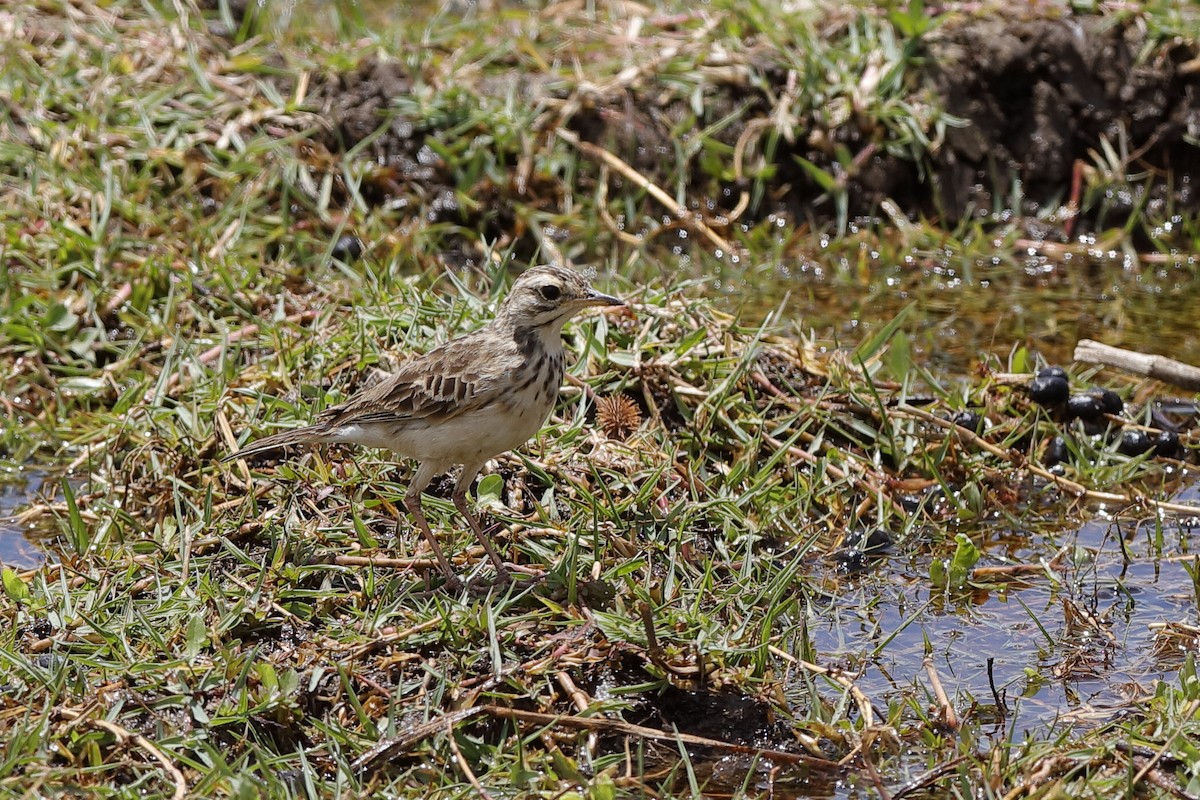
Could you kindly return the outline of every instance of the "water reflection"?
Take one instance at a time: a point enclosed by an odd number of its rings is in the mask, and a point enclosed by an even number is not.
[[[996,583],[968,595],[950,596],[930,588],[928,556],[893,555],[877,563],[872,571],[852,578],[824,575],[832,604],[810,620],[810,635],[820,663],[862,672],[855,682],[879,710],[914,697],[925,708],[937,707],[923,661],[928,654],[953,707],[961,717],[993,721],[998,742],[1016,731],[1044,736],[1066,727],[1089,727],[1108,722],[1154,690],[1154,681],[1174,682],[1182,656],[1179,649],[1196,643],[1165,638],[1162,623],[1197,624],[1196,554],[1190,540],[1195,520],[1132,521],[1094,518],[1066,530],[1020,531],[984,537],[982,566],[1003,563],[1046,564],[1062,553],[1057,564],[1005,584]],[[1200,490],[1192,484],[1175,499],[1180,503],[1200,504]],[[924,756],[917,747],[910,754],[918,772]]]
[[[4,476],[0,486],[0,563],[7,567],[25,569],[41,566],[47,557],[27,535],[27,531],[17,520],[15,515],[30,503],[41,489],[48,476],[44,471],[30,468],[21,468]]]

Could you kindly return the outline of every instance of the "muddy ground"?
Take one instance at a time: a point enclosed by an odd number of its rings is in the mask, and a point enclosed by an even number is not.
[[[1082,212],[1073,224],[1042,226],[1041,237],[1064,240],[1068,233],[1118,225],[1135,209],[1154,219],[1195,210],[1199,204],[1200,146],[1200,52],[1195,41],[1173,41],[1147,48],[1147,36],[1136,23],[1092,16],[1014,18],[995,15],[954,17],[924,36],[921,72],[912,89],[914,103],[932,99],[966,124],[948,128],[941,144],[919,161],[887,152],[889,133],[868,115],[853,113],[829,130],[812,113],[797,119],[791,141],[781,140],[769,160],[773,167],[760,202],[747,210],[743,222],[781,213],[799,223],[829,224],[836,204],[818,201],[825,192],[792,156],[801,156],[836,175],[847,194],[849,216],[876,215],[881,201],[891,198],[910,218],[924,215],[953,225],[967,215],[986,216],[1020,203],[1017,214],[1031,216],[1044,206],[1069,203],[1075,170],[1093,170],[1090,181],[1080,180]],[[672,129],[692,114],[689,98],[676,94],[654,75],[607,92],[586,91],[515,70],[513,79],[482,78],[469,90],[500,102],[512,91],[545,109],[539,147],[549,145],[554,126],[564,126],[617,155],[662,186],[688,185],[693,207],[718,228],[748,184],[708,174],[699,164],[679,164]],[[427,120],[395,116],[366,152],[386,167],[370,189],[377,199],[415,193],[427,218],[471,222],[453,198],[455,188],[489,200],[499,209],[514,201],[554,210],[562,197],[551,179],[513,180],[506,186],[461,186],[424,144],[440,131]],[[349,73],[315,77],[308,100],[329,124],[318,139],[333,152],[344,152],[375,132],[396,100],[410,91],[414,81],[400,64],[368,60]],[[785,54],[759,50],[752,62],[705,87],[703,115],[694,121],[697,132],[741,107],[742,115],[712,135],[730,147],[766,128],[790,81]],[[1107,181],[1104,142],[1123,159]],[[851,165],[839,167],[835,154],[839,146],[854,156]],[[580,182],[596,182],[597,168],[582,172]],[[761,157],[762,147],[749,147],[746,156]],[[1020,179],[1019,201],[1012,187]]]

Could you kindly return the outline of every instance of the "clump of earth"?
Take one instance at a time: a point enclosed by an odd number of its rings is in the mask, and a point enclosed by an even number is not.
[[[1043,207],[1068,207],[1074,190],[1080,207],[1041,222],[1043,237],[1065,239],[1068,232],[1118,225],[1135,211],[1159,220],[1196,209],[1200,200],[1195,184],[1200,170],[1200,58],[1196,42],[1171,41],[1147,47],[1147,33],[1132,22],[1090,15],[1027,17],[994,14],[954,17],[925,35],[922,73],[916,91],[963,123],[946,129],[943,139],[921,163],[887,152],[881,126],[854,114],[827,131],[812,118],[798,120],[790,140],[782,140],[772,155],[774,168],[762,200],[743,220],[783,214],[798,222],[827,223],[837,214],[824,189],[793,156],[798,156],[839,177],[849,216],[875,216],[886,199],[910,217],[924,216],[952,224],[968,216],[987,216],[1003,210],[1032,218]],[[428,138],[441,135],[434,123],[394,113],[395,99],[410,92],[413,82],[399,63],[367,60],[349,72],[315,77],[308,101],[327,123],[316,139],[328,150],[341,153],[374,135],[364,154],[392,171],[377,191],[382,197],[410,191],[430,219],[465,215],[452,200],[455,189],[496,202],[529,201],[529,176],[514,176],[508,185],[461,187],[426,146]],[[605,96],[576,97],[570,115],[546,117],[614,153],[652,180],[673,187],[682,169],[694,209],[716,219],[733,208],[747,184],[711,176],[697,165],[678,164],[672,140],[678,124],[692,115],[691,100],[650,79]],[[789,79],[784,55],[760,52],[752,69],[761,80],[716,82],[706,88],[698,130],[748,104],[748,110],[714,135],[733,148],[750,125],[764,128]],[[562,106],[578,88],[540,80],[536,74],[483,78],[469,89],[484,101],[502,102],[513,92],[530,103]],[[1087,173],[1104,189],[1090,194],[1079,190]],[[855,156],[848,168],[836,162],[838,147]],[[553,191],[542,191],[541,204],[553,208],[557,201]],[[580,182],[597,181],[595,170],[579,176]]]

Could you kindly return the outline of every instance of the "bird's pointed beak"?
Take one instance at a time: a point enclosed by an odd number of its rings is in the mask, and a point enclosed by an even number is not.
[[[589,289],[586,298],[588,306],[622,306],[626,305],[624,301],[616,297],[596,291],[595,289]]]

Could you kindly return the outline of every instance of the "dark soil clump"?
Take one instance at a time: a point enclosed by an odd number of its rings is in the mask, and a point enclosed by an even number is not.
[[[827,224],[839,215],[875,216],[883,200],[893,200],[909,217],[929,216],[951,224],[965,217],[1012,213],[1031,216],[1047,205],[1061,206],[1060,221],[1040,229],[1049,238],[1122,223],[1135,210],[1155,219],[1200,206],[1193,175],[1200,179],[1200,148],[1189,142],[1200,136],[1200,80],[1195,43],[1169,42],[1148,48],[1146,33],[1134,25],[1089,15],[1021,18],[992,12],[989,16],[956,17],[924,36],[923,67],[914,84],[914,102],[933,100],[964,124],[950,127],[919,163],[889,151],[887,130],[858,113],[826,131],[812,114],[798,114],[790,137],[781,137],[770,156],[767,185],[742,219],[752,221],[781,213],[796,222]],[[560,111],[543,115],[545,130],[530,132],[534,148],[553,145],[552,127],[562,125],[617,156],[662,187],[687,186],[690,210],[718,229],[745,194],[750,181],[733,179],[688,155],[676,140],[702,132],[728,148],[759,142],[790,79],[784,54],[759,49],[743,71],[746,79],[714,81],[704,86],[702,113],[695,114],[694,99],[653,80],[599,94],[532,76],[507,81],[484,77],[472,90],[481,105],[517,94],[532,105]],[[460,186],[424,143],[462,120],[452,109],[441,124],[389,112],[413,84],[397,65],[368,61],[352,72],[316,81],[309,101],[329,123],[319,140],[332,151],[344,151],[376,133],[366,153],[393,171],[378,189],[376,200],[416,191],[425,217],[479,223],[454,202],[454,192],[481,196],[504,209],[538,185],[536,208],[550,211],[568,193],[552,191],[553,177],[516,173],[527,152],[498,153],[497,160],[514,166],[508,185]],[[837,178],[836,189],[821,185],[796,157],[803,158]],[[582,190],[595,188],[599,169],[588,166],[576,176]],[[845,192],[844,210],[828,200],[830,192]],[[512,221],[506,212],[484,223],[493,227]],[[608,178],[613,195],[624,187],[619,177]],[[1103,174],[1103,180],[1081,181],[1087,170]],[[1124,177],[1131,172],[1147,175],[1134,182]]]
[[[1198,198],[1188,179],[1200,170],[1200,149],[1183,139],[1200,133],[1200,74],[1182,66],[1195,57],[1194,46],[1168,45],[1139,61],[1145,35],[1130,25],[1104,25],[1098,17],[1014,20],[999,18],[974,19],[946,29],[930,45],[930,79],[951,113],[970,124],[947,130],[946,145],[935,157],[936,200],[943,209],[992,209],[995,193],[1005,202],[1012,175],[1020,179],[1029,209],[1058,200],[1065,203],[1076,161],[1095,166],[1095,153],[1102,153],[1102,140],[1127,155],[1130,170],[1176,175],[1174,197],[1162,180],[1151,185],[1150,211],[1163,213],[1168,202],[1194,209]],[[1109,224],[1121,224],[1147,187],[1143,184],[1115,193],[1098,210]]]

